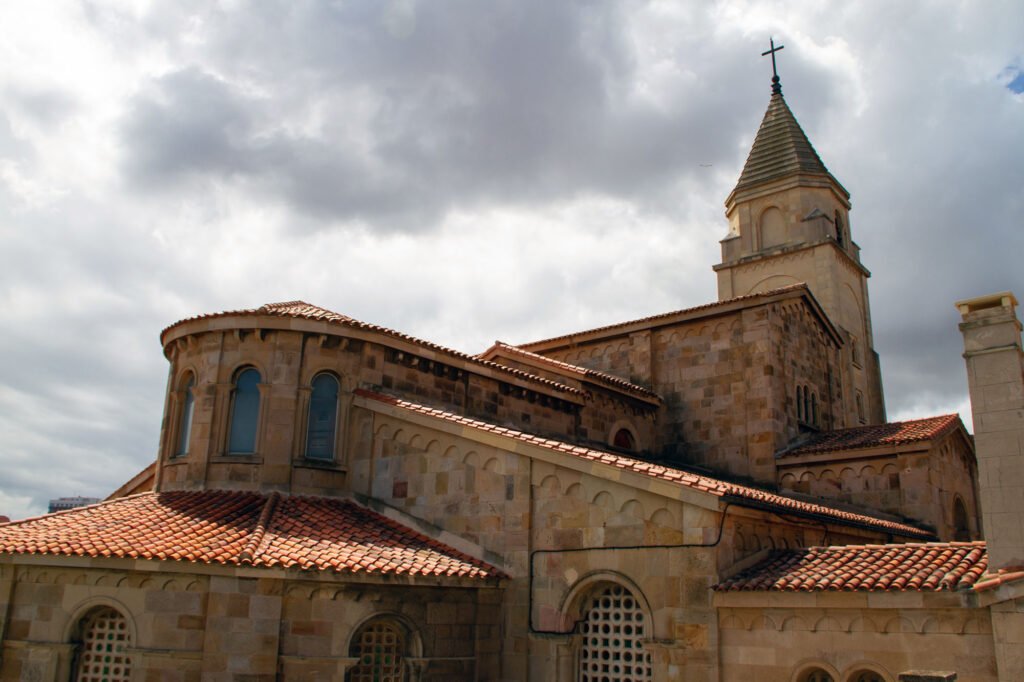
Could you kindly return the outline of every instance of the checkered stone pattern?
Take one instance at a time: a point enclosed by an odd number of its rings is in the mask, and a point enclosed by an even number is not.
[[[583,640],[580,656],[580,682],[644,682],[652,679],[650,653],[643,650],[641,643],[644,637],[644,615],[635,598],[628,590],[618,585],[609,585],[600,591],[593,599],[581,629]]]
[[[349,678],[349,682],[401,682],[405,679],[402,653],[404,649],[404,638],[399,630],[393,625],[384,621],[369,624],[363,629],[352,645],[351,656],[359,659],[357,666],[353,669]]]
[[[125,650],[130,642],[125,618],[113,609],[105,608],[90,615],[83,631],[82,644],[76,682],[127,682],[130,678],[130,662]]]

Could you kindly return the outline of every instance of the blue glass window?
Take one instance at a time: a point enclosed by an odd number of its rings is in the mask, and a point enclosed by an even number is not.
[[[235,387],[232,397],[230,430],[229,435],[228,452],[232,454],[253,454],[255,450],[257,427],[260,403],[259,385],[261,381],[260,373],[254,369],[250,368],[244,370],[237,375],[235,382]]]
[[[190,375],[184,387],[184,399],[181,414],[177,445],[175,456],[183,456],[188,452],[194,405],[194,399],[193,388],[195,383],[194,378]]]
[[[328,374],[320,374],[313,379],[312,386],[312,392],[310,400],[306,447],[306,457],[320,459],[333,459],[339,386],[337,379]]]

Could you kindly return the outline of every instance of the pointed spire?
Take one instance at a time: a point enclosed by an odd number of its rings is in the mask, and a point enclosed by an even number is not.
[[[782,96],[777,74],[772,80],[772,96],[734,192],[749,187],[794,175],[815,175],[828,177],[845,193],[841,186],[829,172],[819,157]]]

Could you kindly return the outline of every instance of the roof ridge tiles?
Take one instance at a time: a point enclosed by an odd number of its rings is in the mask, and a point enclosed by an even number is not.
[[[549,365],[567,370],[579,375],[599,381],[623,389],[649,397],[660,398],[658,394],[645,387],[607,373],[548,357],[496,339],[492,347],[477,356],[482,358],[494,349],[500,349],[539,361]]]
[[[851,427],[818,433],[792,446],[777,453],[776,457],[780,459],[792,456],[875,447],[882,445],[899,445],[937,438],[962,423],[958,414],[952,413],[937,416]]]
[[[909,525],[872,516],[843,510],[829,506],[825,500],[809,502],[789,497],[781,493],[767,491],[665,466],[662,471],[656,471],[648,461],[551,439],[538,440],[538,436],[513,429],[503,433],[496,433],[494,424],[427,407],[401,398],[360,388],[354,391],[357,395],[417,413],[435,417],[490,433],[596,462],[604,463],[642,475],[678,483],[744,505],[782,509],[790,513],[803,513],[819,518],[825,518],[844,525],[866,526],[902,536],[918,538],[935,538],[932,533]]]
[[[810,293],[806,283],[798,282],[762,292],[747,294],[695,306],[603,326],[534,341],[518,344],[517,348],[524,349],[574,337],[626,327],[631,325],[654,321],[679,315],[727,306],[739,302],[751,300],[758,298],[765,298],[795,290],[805,290]]]
[[[373,332],[394,338],[466,361],[515,376],[522,379],[543,385],[560,392],[582,396],[585,392],[528,372],[483,359],[477,356],[428,341],[379,325],[363,322],[342,314],[302,301],[279,303],[269,303],[257,308],[250,308],[202,314],[182,319],[164,328],[160,333],[161,341],[170,330],[190,322],[236,316],[249,316],[266,315],[318,320]]]

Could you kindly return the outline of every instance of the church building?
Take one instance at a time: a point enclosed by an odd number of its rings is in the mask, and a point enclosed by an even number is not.
[[[896,682],[900,680],[1024,680],[1024,376],[1016,301],[1010,292],[960,302],[976,435],[970,436],[957,414],[887,423],[878,353],[874,350],[866,269],[851,230],[850,195],[820,159],[785,101],[776,75],[766,113],[726,209],[728,228],[717,265],[719,301],[530,343],[499,343],[474,356],[297,300],[197,316],[167,326],[159,336],[169,371],[159,450],[154,463],[101,503],[0,525],[0,680],[240,681],[244,680],[665,682]]]

